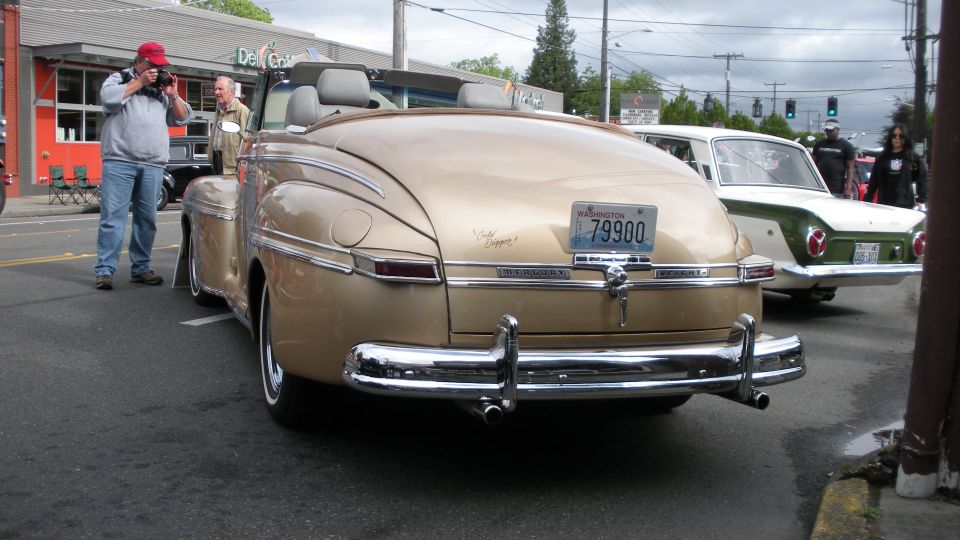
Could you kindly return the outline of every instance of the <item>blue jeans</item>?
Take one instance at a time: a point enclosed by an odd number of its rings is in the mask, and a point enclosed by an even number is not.
[[[120,253],[123,243],[126,221],[131,201],[133,216],[129,252],[131,264],[131,274],[142,274],[151,270],[150,263],[152,249],[156,231],[156,202],[162,186],[163,167],[154,166],[116,160],[105,160],[102,166],[100,215],[97,246],[97,261],[94,270],[97,275],[113,275],[117,269]]]

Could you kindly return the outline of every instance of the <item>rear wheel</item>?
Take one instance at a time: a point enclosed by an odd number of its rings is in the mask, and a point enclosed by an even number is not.
[[[190,239],[188,251],[188,269],[191,294],[195,302],[204,306],[210,306],[219,305],[222,301],[221,297],[205,292],[202,288],[198,275],[200,265],[196,251],[195,243]]]
[[[266,405],[272,417],[280,424],[289,427],[299,427],[305,419],[310,384],[307,380],[284,371],[277,361],[272,347],[271,306],[268,287],[264,283],[262,295],[258,332],[259,352]]]

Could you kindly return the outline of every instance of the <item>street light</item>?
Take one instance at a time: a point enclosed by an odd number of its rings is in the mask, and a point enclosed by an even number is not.
[[[640,28],[621,33],[615,36],[608,36],[606,22],[606,0],[604,3],[604,20],[602,41],[601,62],[601,116],[600,121],[604,123],[609,123],[610,101],[610,81],[612,69],[608,61],[608,49],[610,41],[635,32],[653,32],[653,30],[647,27]],[[620,43],[614,42],[615,47],[621,47]]]

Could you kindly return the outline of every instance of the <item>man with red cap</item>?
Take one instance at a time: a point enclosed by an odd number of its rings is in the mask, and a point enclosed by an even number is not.
[[[132,201],[133,216],[129,252],[131,267],[130,281],[151,285],[160,285],[164,280],[150,267],[151,255],[156,229],[156,203],[161,192],[163,172],[169,157],[169,140],[168,127],[187,125],[194,114],[190,105],[179,96],[176,77],[161,68],[169,65],[163,45],[147,41],[139,47],[132,67],[109,76],[101,87],[101,99],[106,117],[101,134],[101,200],[95,271],[97,290],[113,289],[113,276],[118,267],[128,209]]]

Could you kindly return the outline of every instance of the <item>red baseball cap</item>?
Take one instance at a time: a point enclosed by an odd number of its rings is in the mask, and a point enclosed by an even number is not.
[[[165,55],[165,49],[161,44],[154,42],[145,42],[138,47],[137,55],[144,57],[149,61],[156,66],[165,66],[170,64]]]

